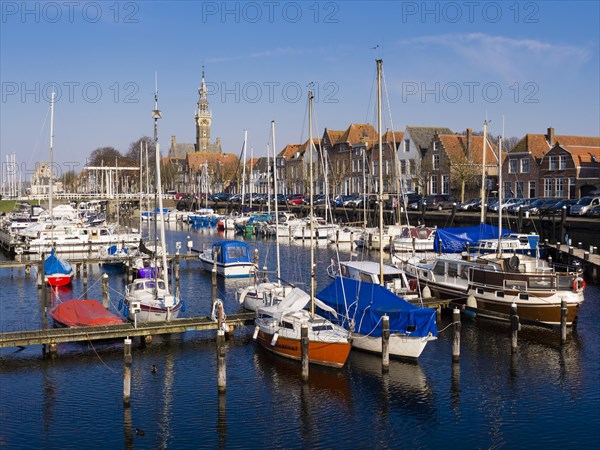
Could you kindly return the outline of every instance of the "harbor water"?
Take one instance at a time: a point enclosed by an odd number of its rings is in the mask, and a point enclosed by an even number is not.
[[[123,408],[123,342],[99,342],[59,344],[56,357],[43,357],[40,346],[0,349],[0,448],[14,449],[149,448],[408,448],[598,448],[600,438],[600,287],[588,283],[577,323],[563,346],[558,333],[524,326],[519,334],[518,351],[511,352],[509,325],[481,319],[462,319],[460,364],[452,364],[450,316],[438,316],[439,339],[429,343],[417,363],[391,360],[389,373],[382,374],[380,356],[352,351],[346,366],[341,370],[310,366],[309,382],[302,382],[300,364],[269,354],[252,341],[253,327],[239,328],[227,343],[227,393],[218,394],[215,332],[189,332],[154,337],[152,344],[142,347],[138,339],[133,340],[131,408]],[[23,268],[0,270],[0,327],[3,332],[42,328],[42,318],[35,273],[26,278]],[[180,262],[180,285],[186,311],[179,317],[211,315],[211,275],[203,271],[199,262]],[[281,277],[298,285],[309,287],[310,242],[281,240]],[[82,279],[75,279],[71,287],[58,290],[52,301],[83,297],[101,299],[102,266],[90,265],[88,291],[84,296]],[[167,235],[170,250],[180,241],[184,252],[188,235],[197,249],[224,236],[213,230],[191,229],[171,225]],[[335,246],[320,243],[316,251],[317,292],[329,282],[325,269],[337,255]],[[235,298],[235,288],[248,281],[218,279],[217,293],[229,315],[242,310]],[[252,249],[259,248],[260,265],[275,271],[275,240],[251,237],[246,239]],[[110,309],[116,313],[126,282],[122,274],[110,271]],[[348,260],[352,250],[341,246],[338,257]]]

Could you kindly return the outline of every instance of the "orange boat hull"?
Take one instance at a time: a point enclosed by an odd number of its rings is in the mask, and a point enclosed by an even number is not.
[[[351,347],[351,343],[333,343],[309,341],[308,355],[310,363],[339,368],[343,367],[348,357]],[[257,337],[257,339],[260,345],[266,349],[281,356],[297,360],[301,360],[301,344],[300,340],[286,338],[279,336],[275,345],[271,345],[273,334],[266,333],[260,330]]]

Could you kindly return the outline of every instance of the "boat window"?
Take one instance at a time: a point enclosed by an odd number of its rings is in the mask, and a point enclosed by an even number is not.
[[[292,323],[285,321],[284,320],[281,324],[283,328],[290,329],[292,329],[293,330],[294,328]]]
[[[101,231],[100,229],[100,234],[101,236],[105,236],[108,235],[108,230],[104,229],[102,229]]]
[[[530,277],[529,280],[529,287],[532,288],[551,288],[552,284],[552,278],[548,277]]]
[[[483,295],[484,293],[484,289],[482,288],[477,288],[476,290],[477,294]]]
[[[526,293],[523,293],[519,294],[519,299],[522,300],[527,300],[529,299],[529,295]]]
[[[350,278],[349,277],[348,270],[347,266],[343,265],[342,264],[341,269],[342,276]]]
[[[148,289],[153,289],[155,288],[155,284],[154,281],[150,281],[145,283],[145,288]]]
[[[444,262],[437,261],[433,269],[433,273],[437,275],[444,275],[446,271],[445,270],[445,266]]]
[[[370,283],[374,282],[371,276],[372,275],[362,272],[361,272],[360,275],[360,281]]]
[[[137,292],[137,290],[143,290],[144,288],[144,284],[142,283],[138,283],[140,284],[136,284],[134,288]]]
[[[458,273],[458,265],[455,263],[448,263],[448,268],[447,272],[448,276],[452,277],[456,277]]]
[[[496,291],[495,293],[496,297],[503,298],[504,298],[504,292],[502,291]]]
[[[428,272],[426,271],[422,271],[422,275],[421,276],[426,279],[428,278]]]
[[[504,284],[505,289],[524,291],[527,289],[527,282],[523,280],[506,280],[505,279]]]
[[[558,288],[561,289],[566,289],[570,288],[573,284],[574,279],[572,277],[568,276],[558,276],[557,279]]]
[[[333,327],[330,325],[319,325],[317,326],[313,326],[312,329],[314,332],[325,331],[329,331],[333,330]]]
[[[158,288],[163,290],[165,289],[165,285],[164,281],[159,281],[158,284]]]
[[[247,258],[247,251],[246,247],[238,246],[231,246],[227,248],[227,258],[230,259],[243,259]]]
[[[463,279],[468,280],[468,278],[469,268],[465,266],[461,265],[459,268],[460,277]]]

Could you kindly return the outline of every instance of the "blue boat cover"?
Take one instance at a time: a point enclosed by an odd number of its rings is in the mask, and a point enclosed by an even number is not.
[[[248,244],[242,241],[230,240],[224,240],[213,244],[213,256],[219,250],[217,262],[222,264],[241,262],[251,262],[251,257]]]
[[[60,274],[69,275],[72,271],[72,267],[70,263],[66,261],[60,259],[55,256],[54,248],[52,249],[51,254],[44,262],[44,273],[47,275]]]
[[[430,333],[437,337],[436,309],[419,307],[408,302],[380,285],[366,282],[361,282],[345,277],[338,277],[317,294],[317,298],[337,311],[339,317],[335,318],[329,315],[329,319],[347,328],[346,307],[348,311],[347,317],[354,320],[354,332],[377,337],[382,336],[381,318],[385,315],[389,316],[390,322],[390,332],[419,337],[424,337]]]
[[[481,224],[473,227],[444,228],[438,229],[434,243],[434,251],[444,253],[458,253],[466,251],[466,244],[475,246],[480,239],[492,239],[498,237],[498,227],[486,224]],[[512,231],[502,229],[502,235],[510,233]]]

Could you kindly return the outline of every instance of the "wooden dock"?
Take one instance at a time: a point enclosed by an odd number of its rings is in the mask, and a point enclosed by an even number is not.
[[[218,324],[210,318],[206,317],[183,318],[162,322],[140,323],[135,328],[133,323],[96,327],[58,328],[50,328],[43,330],[31,330],[0,333],[0,348],[16,347],[34,345],[50,345],[67,342],[75,342],[110,339],[122,339],[137,336],[149,336],[162,334],[181,333],[188,331],[194,331],[217,330]],[[252,325],[256,316],[254,312],[228,315],[224,323],[231,329],[239,326]]]
[[[586,278],[597,283],[600,282],[600,256],[598,253],[598,247],[591,246],[587,250],[579,247],[559,243],[551,244],[546,241],[543,245],[550,250],[553,255],[555,262],[572,265],[575,260],[580,264]]]

